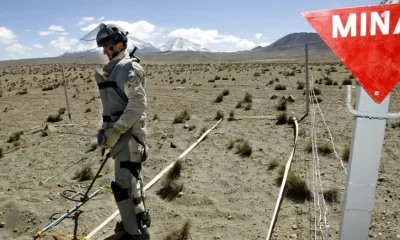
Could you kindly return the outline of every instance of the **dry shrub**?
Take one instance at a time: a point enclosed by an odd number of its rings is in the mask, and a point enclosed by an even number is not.
[[[348,145],[346,145],[343,150],[342,153],[342,160],[346,162],[348,162],[350,157],[350,146]]]
[[[186,221],[182,227],[181,229],[175,229],[173,230],[164,237],[163,236],[163,240],[189,240],[190,238],[190,234],[191,222],[190,220],[186,220]]]
[[[245,103],[252,103],[252,95],[248,93],[245,93],[245,95],[243,101]]]
[[[331,188],[323,192],[323,196],[326,202],[331,203],[338,202],[338,189],[336,188]]]
[[[224,89],[226,90],[223,90],[222,95],[225,96],[229,95],[230,93],[228,89]]]
[[[289,171],[285,187],[285,196],[294,201],[299,202],[303,202],[307,200],[310,200],[311,196],[311,192],[308,187],[305,181],[304,181],[294,172],[290,170]],[[279,185],[283,184],[282,183],[285,171],[285,167],[286,166],[282,165],[279,169],[278,176],[275,182]]]
[[[287,105],[287,101],[283,99],[280,99],[276,107],[277,110],[280,111],[285,111],[287,108],[286,103]]]
[[[95,151],[96,150],[98,145],[96,144],[98,143],[94,142],[90,144],[89,148],[86,152],[86,153]]]
[[[57,114],[53,114],[48,116],[47,118],[47,122],[52,122],[52,123],[61,121],[63,120],[60,114],[59,113]]]
[[[168,170],[166,174],[166,178],[171,179],[177,179],[181,176],[182,162],[180,159],[176,161],[172,167]]]
[[[220,93],[214,101],[215,103],[219,103],[223,101],[223,95],[221,94]]]
[[[87,108],[85,111],[85,113],[91,112],[91,108]]]
[[[352,85],[352,80],[348,79],[346,79],[342,81],[342,85]]]
[[[317,95],[321,95],[322,93],[322,91],[320,89],[316,88],[313,89],[313,90],[316,96]]]
[[[157,195],[158,195],[163,199],[169,201],[171,201],[176,198],[179,193],[182,192],[184,185],[183,183],[178,180],[171,178],[169,178],[171,177],[167,175],[162,179],[161,183],[162,187],[157,191]]]
[[[78,179],[79,181],[83,181],[92,180],[94,177],[94,175],[92,171],[91,166],[90,164],[86,164],[80,170],[76,172],[74,177],[71,179],[75,180]]]
[[[218,120],[219,120],[223,118],[224,117],[224,113],[220,110],[219,109],[216,113],[215,118],[213,119]]]
[[[268,170],[274,170],[278,165],[279,167],[279,161],[276,159],[274,159],[270,161],[268,165]]]
[[[286,86],[282,84],[277,84],[274,89],[277,90],[286,90]]]
[[[189,127],[188,125],[188,130],[191,131],[195,129],[196,127],[196,125],[190,125]]]
[[[0,158],[3,158],[4,156],[3,149],[4,148],[0,147]]]
[[[60,114],[64,114],[66,110],[66,108],[62,107],[64,108],[60,108],[58,112]]]
[[[252,103],[245,103],[244,106],[244,110],[246,111],[251,110],[252,106]]]
[[[276,125],[282,125],[287,123],[287,113],[285,112],[281,112],[283,113],[279,113],[276,118],[277,120]]]
[[[16,142],[20,140],[20,136],[23,135],[23,131],[20,131],[12,133],[8,140],[7,141],[8,143],[12,143]]]
[[[236,108],[242,108],[243,102],[243,100],[239,100],[241,101],[238,101],[235,107]]]
[[[238,154],[243,157],[249,157],[252,153],[252,148],[248,141],[241,138],[239,139],[237,139],[234,143],[235,148],[236,146],[236,152],[234,153]]]
[[[297,85],[297,89],[300,90],[304,89],[304,83],[300,82],[298,82]]]
[[[178,115],[174,118],[174,123],[183,123],[187,121],[188,120],[190,120],[190,115],[189,113],[186,109],[183,111]]]
[[[234,110],[231,110],[230,114],[229,112],[229,116],[228,121],[232,121],[235,120],[235,115]]]
[[[333,153],[333,149],[332,148],[329,144],[325,142],[326,143],[322,143],[324,144],[318,146],[318,153],[321,153],[323,155],[328,155],[332,153]]]

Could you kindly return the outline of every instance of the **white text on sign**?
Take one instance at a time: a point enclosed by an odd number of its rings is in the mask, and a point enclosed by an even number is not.
[[[340,36],[344,38],[348,36],[349,32],[351,37],[356,37],[359,33],[359,36],[367,36],[367,13],[361,13],[358,17],[356,13],[349,14],[345,27],[339,15],[332,15],[332,32],[333,38],[338,38],[338,33],[340,33]],[[370,12],[370,36],[376,35],[377,29],[378,27],[383,35],[389,35],[390,17],[390,11],[386,11],[381,14],[377,12]],[[400,17],[396,23],[396,27],[393,34],[400,34]],[[357,23],[361,24],[360,25],[359,32],[358,34],[357,31]]]

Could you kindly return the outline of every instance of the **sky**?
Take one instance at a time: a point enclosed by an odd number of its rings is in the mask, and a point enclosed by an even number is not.
[[[159,48],[173,37],[182,37],[202,45],[212,51],[225,52],[248,50],[260,45],[267,46],[285,35],[295,32],[315,32],[309,23],[301,16],[301,12],[308,11],[374,5],[380,5],[380,0],[302,0],[271,1],[265,0],[204,0],[200,1],[182,0],[107,1],[101,0],[40,0],[36,1],[16,0],[2,1],[0,9],[0,60],[52,57],[60,55],[65,52],[77,49],[86,43],[79,39],[102,22],[113,22],[118,24],[132,35]]]

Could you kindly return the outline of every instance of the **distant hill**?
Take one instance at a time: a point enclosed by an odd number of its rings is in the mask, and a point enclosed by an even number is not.
[[[186,39],[182,38],[172,38],[167,42],[160,48],[158,49],[161,51],[196,51],[207,52],[210,51],[206,48],[198,44],[192,42]]]
[[[128,42],[128,49],[129,53],[134,47],[138,47],[136,53],[149,53],[160,52],[160,50],[159,50],[150,43],[144,41],[139,39],[132,36],[130,36]],[[103,55],[102,48],[96,48],[92,49],[88,48],[84,49],[76,49],[69,51],[66,52],[59,56],[60,57],[82,57],[95,56],[99,56]]]
[[[309,49],[309,54],[322,53],[333,53],[329,47],[322,39],[317,33],[300,32],[298,33],[292,33],[285,36],[279,39],[273,43],[267,46],[263,47],[259,46],[250,51],[257,52],[276,53],[280,52],[280,53],[289,55],[294,54],[296,55],[302,51],[303,53],[305,48],[305,43],[308,43]]]

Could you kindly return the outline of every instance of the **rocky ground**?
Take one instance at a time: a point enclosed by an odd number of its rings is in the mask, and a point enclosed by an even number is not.
[[[147,202],[153,221],[151,232],[154,239],[163,239],[172,229],[181,228],[187,219],[191,221],[190,233],[193,239],[253,240],[266,238],[279,191],[276,180],[279,176],[279,165],[285,165],[293,148],[293,126],[289,123],[277,124],[277,119],[285,119],[283,113],[301,120],[306,110],[306,97],[304,93],[305,68],[302,61],[281,63],[265,62],[142,63],[147,73],[148,115],[148,142],[151,152],[143,171],[146,184],[195,142],[204,131],[214,125],[219,117],[224,116],[223,121],[195,148],[182,159],[181,177],[177,180],[183,184],[183,192],[168,202],[156,193],[162,188],[161,180],[146,192]],[[32,239],[33,235],[76,204],[59,195],[64,190],[69,188],[84,193],[91,181],[74,179],[76,173],[89,164],[93,174],[98,170],[101,158],[99,149],[91,151],[101,119],[101,106],[97,88],[93,78],[95,69],[102,66],[94,64],[64,64],[71,119],[66,108],[61,65],[57,64],[24,66],[0,67],[0,164],[0,239]],[[316,104],[315,125],[318,146],[323,147],[319,154],[321,179],[324,190],[332,193],[325,206],[320,198],[322,217],[312,198],[294,201],[289,195],[283,200],[273,234],[273,239],[314,239],[314,229],[316,225],[318,238],[322,240],[320,229],[325,227],[323,215],[326,209],[326,221],[331,227],[331,239],[337,239],[346,177],[339,160],[332,151],[332,144]],[[346,88],[344,80],[350,81],[354,87],[357,83],[343,64],[335,62],[315,62],[311,64],[313,83],[323,115],[334,138],[334,143],[339,156],[346,152],[346,147],[350,146],[354,119],[345,106]],[[397,190],[400,185],[399,143],[400,123],[389,119],[387,126],[372,221],[369,234],[371,240],[381,231],[384,240],[400,238],[399,218],[400,196]],[[95,197],[79,209],[83,212],[76,218],[67,218],[48,233],[89,233],[117,209],[111,193],[105,192]],[[298,180],[297,198],[305,193],[313,195],[313,155],[309,151],[314,107],[311,106],[310,114],[299,122],[299,137],[291,168]],[[108,186],[113,179],[113,161],[108,161],[92,192],[102,186]],[[116,217],[91,239],[103,239],[111,236]],[[391,96],[390,112],[400,112],[399,96],[397,89]],[[174,123],[174,118],[186,110],[190,118],[181,123]]]

